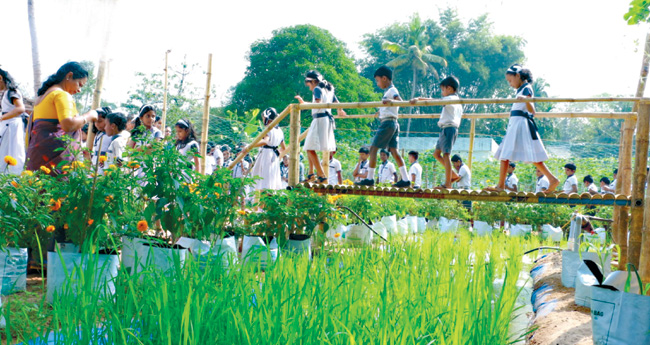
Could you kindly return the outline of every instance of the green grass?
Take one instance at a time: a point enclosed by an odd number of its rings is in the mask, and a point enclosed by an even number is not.
[[[144,279],[121,272],[116,279],[116,295],[107,297],[89,282],[77,290],[76,295],[62,295],[52,306],[41,311],[52,322],[21,325],[24,334],[57,332],[60,344],[89,344],[105,338],[109,344],[504,344],[517,339],[508,337],[519,291],[515,283],[522,268],[522,252],[536,245],[535,241],[498,235],[479,238],[462,231],[458,235],[430,233],[416,239],[395,238],[383,248],[329,248],[311,260],[304,256],[281,255],[280,259],[263,272],[251,265],[235,264],[229,269],[220,265],[219,259],[202,271],[193,259],[169,273],[145,272]],[[495,284],[495,279],[506,277],[503,285]]]

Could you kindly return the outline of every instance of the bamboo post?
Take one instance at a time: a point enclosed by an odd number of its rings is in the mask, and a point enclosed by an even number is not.
[[[300,143],[299,139],[300,131],[300,111],[294,104],[290,104],[290,139],[289,152],[290,156],[289,161],[289,186],[296,186],[299,182],[299,157]]]
[[[102,57],[99,63],[97,76],[96,81],[95,89],[93,95],[92,105],[92,109],[96,109],[100,107],[101,103],[101,95],[103,87],[105,76],[106,66],[107,62],[105,58],[106,57]],[[95,134],[93,133],[94,123],[89,121],[87,141],[86,144],[87,148],[92,150]]]
[[[644,209],[644,221],[642,231],[641,251],[640,256],[639,273],[644,284],[650,284],[650,202],[646,202]],[[646,188],[645,195],[645,200],[650,200],[650,189]]]
[[[639,103],[639,113],[637,122],[636,145],[635,161],[632,190],[631,211],[631,220],[630,231],[628,241],[628,261],[638,267],[641,253],[642,233],[642,229],[644,224],[645,194],[645,187],[647,180],[648,147],[650,132],[650,104],[646,103]]]
[[[473,153],[475,134],[475,122],[476,120],[472,118],[470,123],[471,123],[470,127],[469,148],[467,163],[468,168],[471,170],[472,164]]]
[[[165,53],[165,63],[164,74],[163,97],[163,104],[161,120],[161,130],[165,133],[166,124],[167,106],[168,84],[168,54],[172,51],[168,49]]]
[[[207,75],[206,82],[205,97],[203,111],[203,118],[201,134],[201,150],[200,154],[202,158],[200,165],[200,172],[205,174],[205,168],[207,153],[207,147],[209,127],[209,111],[210,89],[211,80],[212,58],[212,53],[210,53],[208,58]]]

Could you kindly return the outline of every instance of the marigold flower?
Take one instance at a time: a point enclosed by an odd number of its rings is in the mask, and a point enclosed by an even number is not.
[[[68,230],[69,228],[68,224],[64,224],[63,228],[65,229],[63,230]]]
[[[113,164],[112,164],[108,166],[108,169],[115,170],[117,169],[117,166]]]
[[[64,165],[63,167],[62,165],[62,170],[65,171],[67,171],[71,169],[71,166],[69,165]]]
[[[140,165],[135,161],[129,161],[127,164],[128,167],[132,169],[136,169],[140,168]]]
[[[237,210],[237,213],[241,215],[246,215],[246,211],[244,210]]]
[[[334,236],[335,238],[339,238],[341,235],[341,233],[335,233]]]
[[[216,192],[214,194],[218,199],[220,196],[220,194]]]
[[[29,170],[26,170],[22,172],[21,175],[24,176],[33,176],[33,172]]]
[[[57,199],[56,202],[54,199],[50,199],[50,210],[53,211],[57,211],[61,209],[61,199]]]
[[[147,231],[148,229],[148,224],[146,220],[142,220],[137,223],[137,227],[138,231],[143,232]]]
[[[93,224],[94,222],[94,220],[93,219],[89,219],[87,223],[89,226]]]
[[[217,183],[214,184],[214,187],[218,187],[218,188],[222,187],[222,184],[217,182]]]
[[[8,155],[4,157],[4,159],[5,163],[10,166],[14,166],[17,165],[17,160],[13,157]]]
[[[107,161],[107,156],[105,155],[100,155],[98,159],[100,163],[103,163]]]
[[[55,231],[55,227],[52,225],[50,225],[46,227],[46,231],[50,233],[54,232]]]
[[[108,195],[105,199],[106,202],[110,202],[113,201],[114,197],[112,195]]]
[[[71,164],[72,167],[75,168],[80,168],[85,166],[83,162],[79,161],[73,161]]]
[[[11,185],[16,188],[20,187],[19,186],[17,182],[15,181],[11,181]]]
[[[41,166],[40,169],[40,170],[46,174],[50,174],[51,172],[51,170],[45,166]]]

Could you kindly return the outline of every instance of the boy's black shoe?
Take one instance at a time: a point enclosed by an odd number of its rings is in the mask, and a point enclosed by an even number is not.
[[[409,181],[405,180],[400,180],[400,181],[392,185],[392,187],[403,188],[407,188],[411,186],[411,183]]]
[[[355,182],[355,185],[364,186],[374,186],[375,181],[372,179],[364,179],[358,182]]]

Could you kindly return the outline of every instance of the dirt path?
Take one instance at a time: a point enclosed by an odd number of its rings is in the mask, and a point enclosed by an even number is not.
[[[593,345],[590,310],[585,307],[577,306],[574,302],[575,289],[562,286],[561,279],[561,253],[552,253],[538,261],[535,267],[545,265],[544,270],[535,278],[534,285],[535,291],[546,284],[551,290],[544,297],[545,302],[554,301],[555,305],[550,313],[546,313],[549,309],[540,308],[532,326],[538,328],[529,340],[529,344],[534,345]]]

